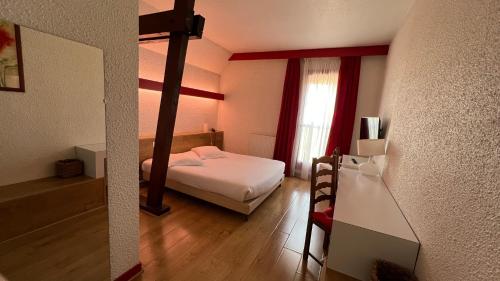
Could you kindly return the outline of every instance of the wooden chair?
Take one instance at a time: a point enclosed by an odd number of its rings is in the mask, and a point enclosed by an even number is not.
[[[309,255],[316,261],[322,265],[321,261],[309,252],[312,229],[313,224],[322,229],[325,233],[323,244],[323,249],[327,251],[332,227],[334,207],[338,182],[339,156],[339,151],[337,147],[334,152],[333,156],[325,156],[313,159],[311,175],[310,203],[308,221],[303,256],[306,261]],[[322,211],[315,211],[316,204],[327,200],[329,201],[329,207]],[[318,182],[318,177],[325,177],[325,176],[329,177],[327,181]],[[329,195],[327,190],[319,195],[318,196],[319,191],[325,189],[329,189]]]

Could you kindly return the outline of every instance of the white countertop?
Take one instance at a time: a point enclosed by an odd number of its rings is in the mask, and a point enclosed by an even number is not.
[[[334,214],[334,225],[336,221],[367,229],[419,243],[417,238],[413,232],[387,188],[380,177],[368,176],[363,175],[357,170],[341,168],[339,172],[339,182]]]
[[[343,155],[342,158],[341,167],[343,167],[353,169],[358,169],[360,164],[368,161],[368,158],[366,157],[357,156],[349,155]],[[352,159],[354,159],[358,162],[357,163],[356,165],[353,161],[352,163]]]
[[[106,143],[98,143],[94,144],[88,144],[75,146],[82,149],[85,149],[91,151],[97,152],[102,151],[106,151]]]

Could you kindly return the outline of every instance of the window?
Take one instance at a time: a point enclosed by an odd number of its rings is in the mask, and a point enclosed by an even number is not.
[[[302,64],[302,87],[300,95],[299,113],[296,133],[294,150],[292,158],[292,175],[305,179],[310,177],[312,158],[324,155],[326,148],[335,106],[336,93],[340,60],[336,58],[329,58],[327,59],[305,59]]]

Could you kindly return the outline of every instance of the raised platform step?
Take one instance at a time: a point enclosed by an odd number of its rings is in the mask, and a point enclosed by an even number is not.
[[[4,241],[73,216],[89,210],[106,205],[106,190],[103,178],[96,179],[85,176],[73,177],[75,178],[61,179],[56,177],[52,177],[4,186],[0,187],[0,242]]]
[[[109,280],[110,273],[109,256],[108,217],[107,207],[103,206],[31,232],[0,243],[0,274],[6,277],[8,281],[35,280],[39,281],[68,280],[78,281],[83,280]]]

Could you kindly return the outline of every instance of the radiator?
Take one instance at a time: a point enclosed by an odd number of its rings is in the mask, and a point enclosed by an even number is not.
[[[249,140],[248,151],[249,155],[266,158],[272,159],[274,150],[275,141],[276,137],[260,134],[249,134]]]

